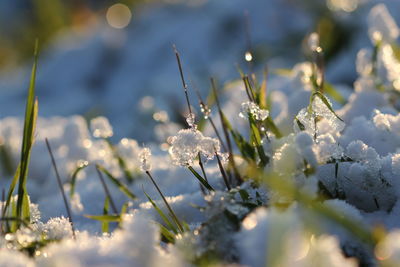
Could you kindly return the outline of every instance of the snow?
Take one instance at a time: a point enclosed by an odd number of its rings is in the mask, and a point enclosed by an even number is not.
[[[372,43],[367,45],[361,38],[360,44],[368,47],[358,51],[355,64],[358,76],[352,89],[333,84],[347,100],[343,105],[324,95],[316,94],[313,82],[314,64],[310,62],[297,63],[286,75],[269,74],[268,78],[269,108],[263,110],[255,101],[249,101],[242,81],[229,82],[220,91],[222,109],[233,128],[247,140],[250,135],[248,121],[237,118],[253,116],[257,123],[264,123],[267,118],[274,121],[284,135],[280,139],[268,131],[261,147],[270,160],[263,170],[256,166],[258,162],[242,156],[237,147],[233,148],[233,157],[237,170],[247,181],[227,192],[214,155],[220,156],[229,176],[236,175],[221,150],[221,144],[207,120],[202,131],[195,110],[178,122],[172,117],[186,113],[182,91],[179,87],[181,101],[175,108],[167,108],[165,99],[170,93],[171,80],[179,80],[176,65],[173,73],[170,60],[160,56],[170,38],[175,37],[178,45],[194,33],[184,22],[190,20],[203,36],[213,33],[234,47],[241,47],[232,36],[221,37],[213,25],[221,20],[240,17],[245,4],[239,1],[210,1],[199,8],[211,17],[205,24],[198,23],[204,19],[190,8],[177,5],[165,10],[155,7],[155,11],[145,10],[152,19],[137,18],[137,24],[126,32],[117,32],[100,28],[85,43],[75,47],[56,48],[45,57],[38,79],[39,99],[44,98],[44,111],[39,118],[29,172],[27,188],[30,195],[31,221],[28,227],[21,227],[16,233],[0,235],[0,266],[193,266],[201,260],[215,257],[223,264],[239,264],[246,266],[354,266],[359,263],[372,266],[378,263],[400,263],[399,249],[400,183],[400,122],[398,88],[400,63],[393,50],[399,34],[397,25],[384,4],[366,4],[365,10],[371,10],[367,19]],[[128,209],[121,219],[121,226],[110,222],[110,233],[101,234],[100,223],[83,215],[102,215],[105,196],[95,165],[100,165],[136,196],[135,200],[129,199],[108,179],[106,184],[117,207],[127,204]],[[220,66],[234,62],[233,49],[217,43],[209,46],[222,47],[217,54],[198,41],[184,53],[198,75],[207,67],[224,77],[230,74]],[[176,235],[175,243],[167,243],[161,238],[159,224],[166,224],[143,193],[147,193],[161,209],[165,207],[152,183],[144,173],[149,171],[179,219],[187,223],[190,230]],[[0,120],[0,139],[1,157],[8,155],[12,171],[16,168],[19,158],[24,121],[19,117],[5,117]],[[114,72],[104,81],[104,88],[82,90],[82,83],[101,60],[103,53],[116,53],[114,45],[121,46],[121,54],[124,58],[105,72]],[[71,192],[71,176],[77,168],[82,168],[76,179],[75,192],[70,198],[76,235],[75,240],[56,182],[44,141],[45,137],[50,141],[66,193]],[[254,38],[280,39],[285,29],[305,30],[309,20],[299,10],[297,24],[284,19],[277,32],[273,23],[262,35],[258,25]],[[89,128],[84,116],[70,114],[84,111],[84,107],[100,90],[99,103],[106,108],[116,107],[104,116],[91,116]],[[357,238],[349,228],[354,227],[375,233],[377,223],[388,233],[374,246]],[[186,167],[191,166],[201,173],[198,161],[199,154],[204,163],[205,175],[215,191],[205,193]],[[297,195],[310,198],[328,213],[332,211],[351,222],[350,226],[331,219],[310,209],[308,202],[296,201]],[[61,61],[75,62],[80,57],[87,59],[76,69],[51,75]],[[167,18],[177,27],[158,31],[161,36],[152,37],[146,31]],[[122,34],[130,41],[139,32],[145,40],[129,45],[108,42]],[[222,134],[221,122],[215,110],[202,106],[202,116],[213,119]],[[50,242],[37,248],[31,258],[27,257],[23,246],[44,240]],[[8,188],[12,174],[1,167],[0,189]],[[271,1],[272,9],[280,7],[287,16],[294,8],[284,1]],[[59,111],[62,116],[50,116],[60,102],[71,103],[68,99],[76,100],[73,105]],[[307,39],[309,48],[316,50],[319,46],[319,36],[313,33]],[[248,7],[255,12],[254,20],[259,21],[258,14],[266,4],[260,1]],[[264,181],[270,177],[281,179],[277,189]],[[19,98],[10,91],[4,91],[4,99],[11,102]],[[3,100],[0,104],[5,113],[14,111]],[[286,184],[293,187],[293,191],[279,191]],[[130,134],[133,127],[140,138],[135,140]],[[337,67],[327,65],[327,77]],[[148,54],[155,54],[160,60],[152,61]],[[59,100],[46,103],[46,97],[52,100],[55,94]],[[56,84],[60,86],[54,93],[49,88]],[[347,12],[349,6],[339,5],[339,9]],[[132,84],[144,88],[130,91]],[[47,76],[52,78],[45,87],[44,80]],[[146,62],[145,66],[137,67],[139,61]],[[169,69],[166,73],[157,72],[162,68]],[[185,18],[175,18],[179,12]],[[340,61],[347,55],[337,55]],[[133,176],[128,180],[126,170]],[[128,72],[131,79],[123,79]],[[143,145],[142,140],[153,140]],[[7,216],[12,217],[12,211],[8,210]],[[350,72],[348,66],[341,71]],[[63,82],[68,75],[70,80]]]

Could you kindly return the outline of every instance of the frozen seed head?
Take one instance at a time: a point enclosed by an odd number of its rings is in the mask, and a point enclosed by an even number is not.
[[[397,39],[399,35],[399,29],[389,12],[384,4],[379,4],[372,8],[368,16],[369,35],[373,43],[377,43],[383,41],[389,43]]]
[[[177,135],[169,138],[169,142],[171,146],[169,152],[173,160],[174,164],[182,166],[191,166],[199,153],[203,154],[209,161],[214,158],[215,153],[220,153],[220,144],[218,139],[208,137],[204,137],[200,131],[192,129],[184,129],[179,131]]]
[[[112,136],[113,136],[113,131],[112,127],[109,122],[107,118],[100,116],[95,118],[90,121],[90,126],[92,133],[93,136],[97,138],[108,138]]]
[[[140,168],[143,172],[147,172],[151,170],[151,151],[149,148],[145,147],[139,152],[139,158],[141,165],[140,163]]]
[[[246,101],[248,102],[243,102],[241,105],[241,110],[239,114],[240,117],[244,118],[248,118],[248,114],[251,114],[256,120],[260,121],[264,121],[269,115],[269,111],[267,110],[262,109],[255,103],[251,101]]]

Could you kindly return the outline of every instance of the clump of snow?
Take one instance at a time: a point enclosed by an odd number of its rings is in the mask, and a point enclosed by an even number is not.
[[[220,144],[219,140],[215,138],[205,137],[200,131],[193,129],[183,129],[178,132],[178,134],[169,138],[169,142],[171,146],[169,152],[174,163],[178,165],[185,166],[189,166],[193,165],[195,159],[198,155],[200,153],[205,156],[208,160],[212,160],[216,154],[220,154]]]
[[[382,41],[387,42],[391,42],[397,39],[400,33],[399,29],[396,23],[392,17],[384,4],[379,4],[372,8],[368,16],[369,32],[371,40],[375,43],[381,42]]]
[[[107,118],[101,116],[95,118],[90,121],[90,125],[93,136],[99,138],[108,138],[112,136],[113,136],[113,130]]]
[[[254,116],[255,120],[262,121],[264,121],[269,115],[269,111],[267,110],[262,109],[255,103],[251,101],[246,101],[248,102],[243,102],[241,105],[241,110],[239,114],[240,117],[244,118],[248,118],[249,115]]]

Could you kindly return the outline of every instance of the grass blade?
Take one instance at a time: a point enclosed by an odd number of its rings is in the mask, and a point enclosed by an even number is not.
[[[215,191],[211,185],[195,170],[194,169],[192,166],[188,166],[188,168],[195,176],[204,187],[211,191]]]
[[[113,176],[109,171],[102,166],[100,165],[96,165],[99,170],[104,173],[109,180],[116,186],[117,186],[119,190],[131,199],[134,200],[138,199],[137,198],[129,189],[129,188],[120,181]]]
[[[113,222],[120,222],[121,220],[121,219],[120,215],[83,215],[87,218],[95,220],[102,222],[108,222],[106,223]]]
[[[107,195],[104,202],[103,213],[103,215],[108,215],[109,211],[109,198]],[[102,222],[102,232],[105,233],[109,232],[109,223],[107,222]]]
[[[37,66],[38,52],[38,40],[35,44],[34,57],[34,63],[32,69],[30,82],[28,91],[28,95],[26,104],[24,125],[22,145],[21,153],[20,166],[20,170],[18,182],[18,186],[17,213],[17,217],[21,219],[29,219],[30,216],[29,211],[29,204],[27,200],[27,196],[26,183],[28,175],[28,168],[30,159],[31,149],[34,142],[34,134],[36,126],[36,122],[38,111],[38,102],[35,98],[35,87]]]
[[[178,232],[177,228],[173,226],[173,225],[166,215],[165,214],[151,198],[144,190],[143,191],[147,198],[161,218],[169,228],[171,230],[176,234],[178,233]]]

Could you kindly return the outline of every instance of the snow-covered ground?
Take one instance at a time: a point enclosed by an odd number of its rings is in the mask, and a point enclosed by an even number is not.
[[[311,19],[303,9],[289,1],[254,1],[250,6],[246,1],[208,1],[198,8],[177,6],[144,8],[126,31],[118,31],[99,25],[91,36],[71,42],[71,34],[55,42],[54,47],[42,55],[39,64],[37,87],[40,109],[27,186],[31,203],[31,223],[14,233],[0,235],[0,266],[188,266],[216,263],[249,266],[316,266],[399,265],[400,167],[400,90],[399,29],[399,2],[387,0],[384,5],[370,0],[353,13],[335,12],[339,19],[358,28],[347,48],[328,63],[326,77],[345,99],[344,103],[315,92],[319,73],[313,62],[298,63],[283,75],[269,74],[267,85],[270,107],[248,97],[242,81],[227,82],[220,94],[222,109],[236,134],[252,140],[254,161],[241,147],[234,146],[234,160],[238,174],[247,180],[242,183],[226,178],[220,168],[232,169],[225,149],[227,142],[218,140],[213,128],[207,121],[202,134],[188,117],[189,127],[172,122],[167,118],[178,105],[184,110],[185,101],[171,44],[176,42],[184,62],[184,71],[198,81],[212,75],[224,79],[235,77],[234,63],[240,62],[246,47],[241,26],[245,8],[250,12],[253,43],[269,42],[285,44],[284,39],[290,33],[306,34],[313,31]],[[8,190],[12,174],[19,161],[23,127],[23,117],[4,117],[23,114],[28,71],[22,70],[13,77],[6,74],[2,77],[0,135],[2,152],[0,189]],[[122,228],[111,222],[111,233],[101,234],[101,223],[83,215],[102,215],[106,194],[95,165],[106,170],[126,187],[122,191],[103,173],[112,201],[119,213],[126,202],[128,211],[122,217]],[[179,220],[188,224],[188,229],[176,234],[172,243],[160,237],[160,227],[154,222],[165,223],[146,196],[144,191],[164,210],[164,204],[146,171],[153,177]],[[45,143],[45,137],[50,142],[71,208],[76,233],[74,237]],[[299,57],[300,46],[296,52],[270,59],[272,67],[286,67]],[[209,116],[224,136],[217,109],[214,105]],[[88,125],[81,113],[106,114],[109,119],[98,117]],[[283,135],[279,138],[264,122],[271,118]],[[308,42],[310,52],[318,53],[318,38],[314,35]],[[207,180],[202,186],[187,166],[191,166]],[[78,174],[72,195],[71,177],[77,167],[86,166]],[[204,174],[197,162],[197,154],[206,161]],[[194,109],[197,101],[191,85],[189,91]],[[138,143],[133,137],[160,142]],[[336,84],[356,79],[354,86]],[[178,99],[169,107],[169,98]],[[249,129],[248,114],[254,128]],[[196,122],[203,116],[197,111]],[[253,135],[260,133],[260,143]],[[137,199],[128,198],[130,191]]]

